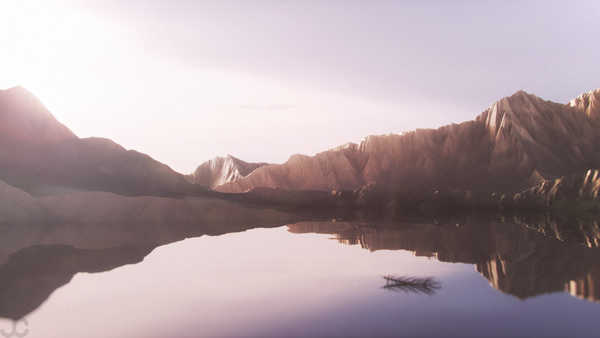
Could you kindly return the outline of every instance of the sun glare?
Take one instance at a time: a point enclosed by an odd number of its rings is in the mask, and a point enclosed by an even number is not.
[[[325,88],[317,84],[290,81],[243,68],[220,65],[202,66],[203,62],[194,63],[179,57],[163,45],[136,31],[134,23],[120,21],[111,16],[63,1],[2,1],[0,5],[0,13],[11,13],[0,21],[0,42],[5,48],[0,65],[0,89],[21,85],[35,94],[56,117],[80,137],[100,136],[109,138],[129,149],[136,149],[161,159],[182,172],[191,172],[199,161],[234,151],[245,143],[249,148],[240,152],[247,160],[283,162],[293,153],[313,154],[325,148],[333,147],[341,141],[358,141],[357,135],[387,133],[398,130],[384,118],[398,110],[394,106]],[[189,56],[202,57],[207,48],[218,48],[220,41],[209,42],[189,45]],[[271,158],[264,158],[263,148],[272,146],[272,137],[288,140],[289,144],[270,154]],[[287,136],[299,130],[314,142],[308,143]],[[178,154],[172,150],[188,147],[188,152]],[[428,110],[420,105],[420,111]],[[247,140],[253,139],[253,147]]]

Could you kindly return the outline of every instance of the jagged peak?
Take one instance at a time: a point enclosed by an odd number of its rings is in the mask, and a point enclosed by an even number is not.
[[[207,186],[211,188],[224,184],[238,180],[248,175],[258,168],[269,164],[267,163],[254,163],[246,162],[228,153],[226,156],[218,156],[205,162],[198,166],[194,172],[187,177],[193,183]]]
[[[204,164],[210,164],[223,163],[230,162],[236,165],[240,165],[244,166],[251,165],[262,165],[267,164],[262,162],[254,163],[249,162],[242,160],[234,155],[228,154],[224,156],[217,156],[203,163]]]
[[[352,150],[357,150],[358,148],[358,144],[353,142],[349,142],[332,148],[327,151],[339,151],[347,149]]]
[[[523,119],[524,116],[531,117],[542,117],[546,112],[555,111],[558,106],[565,107],[563,105],[545,100],[533,94],[527,92],[523,90],[519,90],[510,96],[504,97],[494,103],[475,119],[478,121],[482,121],[488,129],[492,135],[497,135],[500,130],[508,125]]]
[[[518,90],[509,97],[520,96],[525,96],[534,98],[538,98],[539,100],[539,96],[536,95],[528,92],[523,89],[519,89],[521,90]]]
[[[242,160],[230,154],[227,154],[225,158],[228,160],[232,160],[230,161],[246,164],[248,164],[248,162]]]
[[[600,88],[583,93],[568,103],[569,106],[583,112],[592,119],[596,119],[600,118]]]
[[[523,90],[520,90],[509,96],[503,98],[495,102],[490,108],[495,108],[499,111],[510,112],[520,111],[518,112],[531,112],[536,110],[536,105],[534,104],[545,101],[537,96],[533,94],[527,92]]]
[[[575,103],[581,100],[587,100],[592,98],[596,98],[600,97],[600,88],[597,88],[583,93],[579,95],[575,98],[569,101],[569,105],[573,106]]]

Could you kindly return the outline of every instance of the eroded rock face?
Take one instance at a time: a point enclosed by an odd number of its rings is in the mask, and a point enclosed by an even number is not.
[[[538,184],[513,196],[513,203],[520,205],[542,206],[547,207],[551,206],[558,201],[569,201],[574,203],[585,201],[600,201],[600,172],[596,169],[589,169],[583,174],[575,174],[547,180],[544,180]]]
[[[0,179],[10,184],[35,193],[42,191],[46,192],[64,189],[81,189],[107,191],[130,195],[166,195],[190,192],[195,189],[182,176],[165,165],[142,153],[125,149],[111,140],[99,138],[79,138],[53,117],[37,98],[24,89],[18,87],[0,92]]]
[[[569,102],[569,106],[573,107],[581,111],[585,112],[586,115],[593,120],[597,122],[600,117],[600,89],[596,89],[583,94],[582,94]]]
[[[188,179],[191,183],[211,188],[239,180],[245,177],[258,168],[267,165],[267,163],[251,163],[243,161],[230,155],[223,157],[217,157],[202,164],[192,174],[187,176]]]
[[[588,99],[579,99],[582,103],[565,105],[544,100],[534,95],[519,91],[513,95],[502,99],[492,105],[472,121],[445,126],[438,129],[421,129],[400,135],[369,136],[359,144],[350,144],[323,152],[313,156],[294,155],[285,164],[260,167],[245,177],[216,187],[215,190],[226,192],[246,192],[258,187],[291,190],[355,190],[367,184],[376,184],[380,189],[415,194],[434,191],[439,189],[505,192],[518,191],[547,179],[583,171],[600,165],[600,129],[592,119],[596,108],[596,91],[584,95]]]
[[[587,167],[592,167],[599,162],[597,141],[600,136],[600,129],[596,128],[583,110],[575,109],[569,106],[543,100],[533,95],[521,91],[508,98],[501,99],[479,116],[476,120],[483,122],[488,130],[493,140],[493,144],[490,167],[498,174],[505,174],[509,171],[516,169],[520,174],[529,173],[534,169],[545,178],[559,176],[583,170]]]

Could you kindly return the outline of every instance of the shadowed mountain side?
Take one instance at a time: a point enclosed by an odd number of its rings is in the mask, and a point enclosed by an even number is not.
[[[39,195],[51,194],[57,191],[72,189],[92,190],[113,192],[125,195],[156,195],[167,196],[187,194],[204,191],[199,187],[195,187],[188,183],[183,176],[173,171],[169,167],[154,160],[147,155],[131,150],[127,151],[117,144],[107,139],[95,138],[71,140],[15,152],[4,151],[0,154],[2,163],[0,170],[1,177],[10,184]]]
[[[10,184],[35,193],[45,194],[64,189],[82,189],[108,191],[128,195],[165,195],[186,194],[204,191],[199,187],[195,187],[188,182],[185,177],[147,155],[124,148],[108,139],[98,138],[80,139],[67,128],[55,119],[36,97],[24,89],[19,87],[0,92],[0,179]]]
[[[327,222],[308,222],[288,225],[290,232],[299,233],[309,232],[334,234],[341,243],[357,245],[372,251],[381,250],[408,250],[419,256],[433,257],[441,261],[474,264],[479,272],[490,281],[491,285],[501,291],[524,299],[541,294],[568,290],[571,294],[587,299],[600,300],[600,294],[596,290],[600,290],[600,250],[587,248],[581,244],[561,242],[513,223],[475,221],[467,219],[465,223],[428,224],[400,223],[377,225],[371,225],[367,223]]]
[[[421,129],[400,135],[369,136],[359,144],[349,144],[323,152],[313,156],[294,155],[286,163],[279,165],[269,165],[258,168],[245,177],[214,188],[223,192],[246,192],[258,188],[283,189],[287,190],[352,191],[370,185],[375,185],[377,191],[400,192],[406,196],[418,196],[440,190],[458,190],[466,192],[516,192],[538,183],[545,178],[552,178],[584,171],[600,165],[600,128],[589,112],[595,109],[593,104],[586,103],[567,105],[546,101],[534,95],[519,91],[513,95],[499,100],[472,121],[447,126],[436,129]]]

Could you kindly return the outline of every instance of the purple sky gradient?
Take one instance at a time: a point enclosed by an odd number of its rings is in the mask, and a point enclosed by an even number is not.
[[[2,87],[20,83],[38,95],[56,115],[80,136],[107,136],[127,147],[139,149],[185,173],[212,156],[230,153],[246,160],[284,162],[292,153],[313,153],[372,134],[398,132],[471,119],[494,101],[521,89],[554,101],[565,102],[581,93],[600,86],[600,43],[600,2],[596,1],[274,1],[132,1],[62,2],[50,12],[58,23],[64,13],[74,13],[68,18],[92,18],[49,37],[67,46],[35,53],[54,21],[28,35],[14,25],[0,35],[14,53],[0,67],[13,69],[11,78],[0,81]],[[45,65],[23,79],[15,69],[30,69],[39,63]]]

